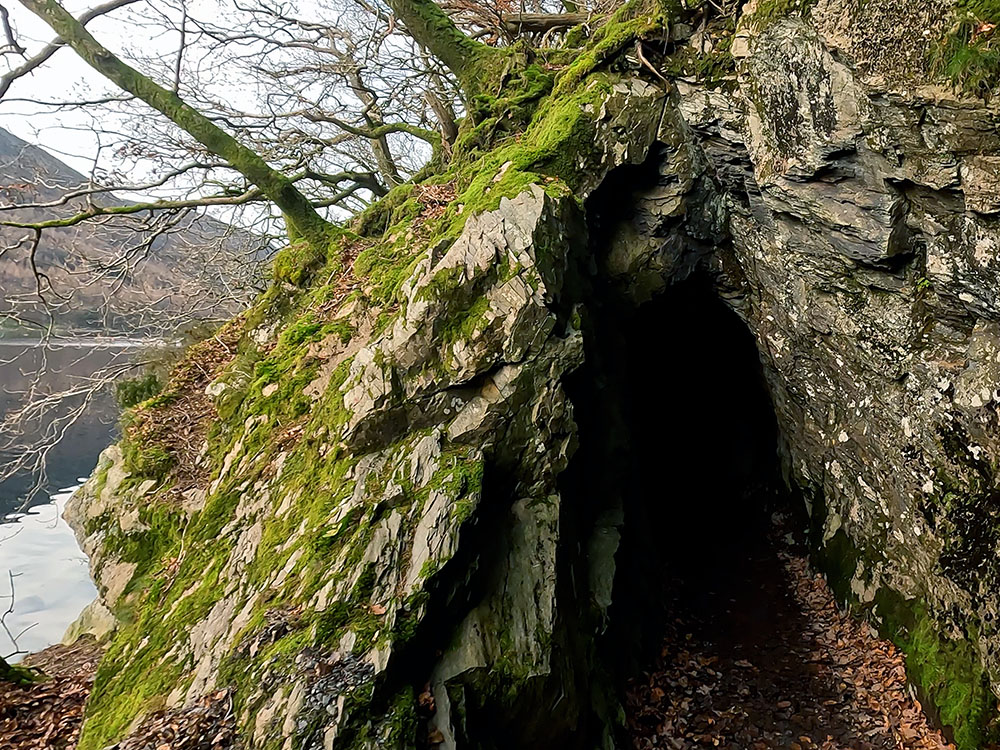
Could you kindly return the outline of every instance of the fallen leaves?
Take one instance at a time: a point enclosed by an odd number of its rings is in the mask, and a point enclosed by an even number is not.
[[[205,392],[205,388],[234,360],[241,330],[238,318],[222,328],[213,336],[192,346],[171,374],[167,389],[172,397],[154,408],[142,408],[134,412],[127,434],[129,438],[145,448],[156,445],[172,457],[170,473],[173,480],[170,490],[179,503],[183,503],[183,493],[207,486],[208,468],[201,456],[209,427],[217,415],[211,399]]]
[[[227,690],[221,690],[203,697],[197,704],[185,708],[156,712],[145,719],[137,729],[130,733],[127,739],[114,746],[109,750],[230,750],[236,747],[236,734],[231,693]]]
[[[882,640],[866,625],[839,609],[832,593],[822,577],[812,572],[805,557],[786,550],[777,553],[784,571],[781,602],[759,602],[781,612],[761,645],[721,647],[705,634],[712,629],[706,623],[725,614],[677,606],[677,618],[669,623],[660,659],[649,672],[631,683],[627,698],[628,724],[636,750],[667,748],[679,750],[707,747],[747,750],[944,750],[952,748],[930,724],[908,690],[902,653],[890,643]]]
[[[457,198],[457,192],[454,182],[447,183],[419,185],[415,187],[415,195],[422,208],[417,224],[421,224],[439,219],[445,214],[447,206]]]
[[[54,646],[30,657],[25,662],[42,670],[46,675],[46,680],[22,687],[0,682],[0,750],[68,750],[76,746],[81,724],[84,705],[91,689],[101,650],[92,638],[83,638],[72,646]]]
[[[54,646],[30,657],[25,662],[42,670],[48,676],[44,681],[27,686],[16,686],[0,682],[0,750],[71,750],[76,747],[85,703],[92,687],[101,649],[92,638],[86,637],[71,646]],[[236,747],[236,733],[230,691],[224,690],[206,696],[193,706],[151,714],[125,740],[108,750],[231,750]]]

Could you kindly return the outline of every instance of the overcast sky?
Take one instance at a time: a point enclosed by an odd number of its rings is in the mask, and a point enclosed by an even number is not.
[[[129,181],[143,181],[159,164],[136,156],[127,162],[115,157],[115,147],[122,144],[137,146],[136,127],[146,128],[149,123],[169,125],[163,117],[139,104],[127,108],[132,128],[122,128],[127,116],[106,106],[63,108],[40,106],[36,101],[59,102],[89,100],[123,93],[67,48],[61,48],[44,65],[14,83],[0,103],[0,126],[15,135],[46,150],[85,175],[91,174],[96,154],[100,153],[100,168],[121,170]],[[170,14],[180,20],[180,0],[150,0],[121,8],[86,25],[98,41],[146,73],[148,67],[135,59],[163,52],[168,58],[176,50],[180,34],[164,27],[162,14]],[[0,0],[8,9],[19,40],[30,57],[56,36],[48,26],[15,0]],[[229,102],[253,108],[252,89],[240,80],[240,71],[228,70],[209,74],[213,83],[222,80],[221,88]],[[203,20],[221,20],[222,9],[231,7],[222,0],[185,0],[190,14]],[[118,191],[120,196],[138,200],[176,196],[184,180],[141,194]],[[63,5],[77,16],[102,0],[65,0]],[[8,56],[5,70],[22,62],[20,57]],[[185,55],[186,62],[199,56],[195,45]],[[298,11],[313,4],[313,0],[303,0],[295,6]],[[221,218],[231,213],[222,207],[211,212]],[[209,54],[206,59],[210,68],[218,56]],[[132,131],[128,136],[118,136],[121,131]],[[203,69],[203,59],[193,63]]]
[[[40,106],[37,102],[71,102],[119,95],[123,93],[80,59],[71,49],[61,48],[39,69],[15,81],[0,103],[0,126],[27,141],[42,147],[85,175],[92,171],[96,154],[101,154],[97,179],[105,184],[121,184],[123,178],[135,183],[163,173],[163,162],[143,144],[154,143],[170,149],[173,126],[159,114],[139,103],[65,108]],[[173,76],[173,56],[178,47],[182,1],[191,17],[237,33],[247,20],[232,0],[143,0],[96,19],[86,26],[96,39],[128,62],[168,87]],[[274,105],[273,81],[256,73],[248,63],[264,52],[266,46],[251,39],[228,45],[223,55],[208,35],[199,37],[189,23],[180,94],[197,107],[199,99],[224,103],[238,111],[254,112]],[[14,0],[0,0],[9,10],[18,41],[25,47],[30,58],[55,37],[47,25]],[[216,192],[216,186],[185,176],[141,195],[121,191],[117,194],[133,199],[175,197],[184,192]],[[327,23],[338,23],[343,16],[338,3],[327,0],[295,0],[294,11],[299,17],[317,19],[330,15]],[[77,16],[102,0],[62,0],[66,8]],[[9,54],[0,66],[16,67],[23,59]],[[423,156],[423,144],[410,144],[407,156]],[[211,212],[221,218],[229,213],[220,207]],[[124,146],[125,157],[115,156],[117,146]],[[350,101],[349,94],[334,96],[337,101]],[[273,50],[267,53],[269,65],[276,61]]]
[[[55,101],[77,98],[86,91],[105,92],[110,90],[103,78],[88,66],[70,50],[65,48],[58,51],[47,64],[14,83],[5,98],[0,103],[0,126],[22,138],[45,148],[78,170],[87,173],[97,144],[90,126],[90,116],[78,111],[58,111],[17,100],[21,98]],[[55,36],[48,26],[14,0],[5,3],[8,8],[20,42],[31,55]],[[123,25],[111,16],[91,22],[87,27],[97,38],[115,51],[121,51]],[[71,0],[65,3],[68,9],[77,14],[87,9],[89,3]],[[11,57],[15,66],[21,59]],[[140,30],[130,29],[133,34]]]

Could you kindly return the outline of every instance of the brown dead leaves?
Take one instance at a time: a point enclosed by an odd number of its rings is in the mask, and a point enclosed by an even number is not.
[[[92,638],[86,637],[71,646],[57,645],[29,657],[25,662],[40,669],[48,676],[44,681],[28,686],[16,686],[0,683],[0,750],[71,750],[76,747],[86,700],[92,687],[101,649]],[[196,704],[187,708],[156,712],[146,718],[128,738],[113,746],[111,750],[231,750],[237,746],[232,701],[229,691],[224,690],[206,696]]]
[[[157,406],[136,411],[132,422],[127,431],[128,438],[145,447],[156,446],[167,452],[173,459],[171,473],[174,482],[171,492],[178,494],[204,486],[206,482],[206,469],[200,460],[206,435],[216,412],[212,402],[204,389],[234,360],[242,328],[240,317],[221,328],[214,336],[192,346],[185,357],[173,370],[165,392],[173,396],[168,402]]]
[[[29,686],[16,686],[0,682],[0,750],[68,750],[75,747],[81,726],[84,705],[91,689],[101,650],[92,638],[83,638],[72,646],[54,646],[28,658],[26,663],[43,671],[47,676],[44,681]]]
[[[129,737],[113,747],[113,750],[230,750],[236,747],[236,733],[231,694],[227,689],[203,697],[196,705],[181,709],[157,712],[147,717]]]
[[[890,643],[879,639],[869,626],[840,610],[824,580],[810,570],[805,557],[785,552],[780,554],[789,591],[785,592],[790,613],[768,638],[764,648],[723,650],[701,636],[697,615],[683,614],[669,626],[661,657],[654,670],[631,684],[627,702],[628,723],[636,750],[714,748],[748,750],[947,750],[951,747],[930,724],[908,691],[902,654]]]
[[[457,198],[456,186],[452,181],[451,183],[419,185],[415,187],[415,196],[423,208],[417,220],[417,225],[435,220],[444,215],[447,206]]]

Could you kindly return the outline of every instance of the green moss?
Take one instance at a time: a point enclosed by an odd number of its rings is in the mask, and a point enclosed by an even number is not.
[[[132,617],[124,619],[99,667],[88,705],[88,720],[84,725],[79,744],[80,749],[105,747],[114,738],[120,736],[136,716],[162,707],[167,694],[177,687],[183,673],[192,666],[189,659],[178,663],[163,658],[175,644],[170,635],[179,627],[204,618],[220,595],[219,573],[229,549],[228,545],[216,544],[216,555],[210,564],[200,555],[190,555],[173,579],[165,575],[150,578],[142,605],[131,610]],[[189,590],[173,584],[174,579],[200,582]]]
[[[336,334],[342,344],[345,345],[352,339],[356,332],[356,328],[349,320],[337,320],[327,325],[324,330]]]
[[[420,722],[417,712],[417,701],[412,687],[404,687],[390,702],[390,707],[387,713],[388,723],[388,730],[384,736],[384,742],[379,745],[385,747],[410,747],[413,743],[413,738],[417,736],[417,732]]]
[[[584,146],[593,135],[600,105],[610,92],[609,80],[596,75],[566,95],[549,97],[538,109],[523,136],[464,165],[457,180],[462,187],[458,200],[448,208],[441,231],[447,236],[457,237],[468,216],[495,209],[503,198],[511,198],[523,192],[532,185],[539,184],[555,195],[568,195],[586,175],[592,164],[586,157],[590,150]]]
[[[361,237],[372,237],[381,238],[393,224],[397,223],[402,218],[400,208],[404,203],[408,203],[413,195],[415,187],[412,183],[405,183],[394,188],[382,199],[374,203],[357,216],[352,223],[353,230]]]
[[[273,273],[275,280],[289,283],[295,285],[302,285],[312,276],[313,272],[323,265],[327,259],[327,248],[302,239],[287,246],[276,254],[273,264]]]
[[[877,624],[880,634],[897,645],[905,655],[908,679],[917,687],[924,708],[953,736],[957,750],[978,750],[1000,740],[997,722],[997,699],[992,692],[982,662],[973,644],[976,638],[975,626],[959,638],[948,635],[950,628],[935,618],[920,600],[903,598],[898,592],[885,586],[879,588],[872,604],[862,605],[851,590],[851,582],[861,560],[866,560],[866,570],[873,567],[868,555],[854,544],[844,531],[840,531],[817,551],[816,560],[838,598],[862,613],[869,613]]]
[[[338,233],[330,243],[293,242],[275,259],[275,283],[245,315],[244,330],[274,325],[282,332],[264,345],[245,335],[234,363],[218,380],[237,385],[210,432],[205,485],[216,487],[199,512],[189,515],[171,509],[160,489],[143,499],[140,517],[147,530],[125,535],[106,517],[107,542],[139,567],[116,612],[123,620],[98,675],[80,750],[97,750],[116,741],[139,714],[162,705],[166,696],[190,683],[195,666],[184,636],[218,604],[224,591],[247,619],[231,650],[218,653],[220,679],[235,688],[236,715],[252,717],[268,697],[299,674],[296,659],[305,649],[331,648],[349,630],[356,632],[358,651],[392,640],[401,645],[414,639],[431,596],[421,587],[396,609],[391,632],[385,631],[396,600],[374,602],[377,569],[367,565],[348,594],[319,612],[310,609],[321,591],[326,602],[349,586],[378,527],[389,513],[399,513],[402,538],[411,533],[432,492],[447,492],[455,504],[450,521],[459,525],[472,519],[482,485],[483,460],[468,447],[445,446],[436,475],[423,487],[414,487],[408,469],[414,442],[430,431],[414,431],[366,459],[376,462],[360,488],[361,459],[342,443],[343,428],[351,416],[343,401],[352,359],[339,363],[325,392],[314,399],[303,394],[320,367],[315,344],[332,335],[345,344],[357,334],[351,318],[334,306],[345,297],[343,256],[356,257],[352,271],[358,282],[349,299],[361,308],[379,308],[379,326],[388,325],[402,308],[401,288],[423,257],[445,253],[470,218],[535,185],[562,199],[583,184],[598,156],[592,146],[599,116],[614,79],[602,70],[640,34],[658,34],[669,12],[659,5],[633,3],[600,29],[579,57],[515,48],[482,62],[498,85],[480,86],[448,169],[428,181],[454,189],[459,199],[431,212],[421,191],[411,184],[396,189],[352,223],[357,235]],[[380,732],[409,739],[415,735],[413,694],[393,684],[375,702],[370,684],[349,698],[353,717],[344,735]],[[480,285],[455,299],[458,277],[445,275],[426,292],[447,301],[449,314],[436,334],[445,342],[474,338],[489,312]],[[132,468],[165,476],[166,458],[149,445],[126,446]],[[252,559],[230,560],[230,551],[243,532],[259,524],[260,539]],[[420,586],[436,586],[446,560],[426,564]],[[486,278],[490,283],[522,271],[499,263]],[[240,577],[235,592],[222,577],[224,569]],[[507,685],[524,670],[513,664],[504,672]],[[220,473],[231,453],[226,476]]]
[[[631,0],[620,7],[594,35],[587,46],[560,76],[554,90],[556,98],[571,93],[591,73],[607,62],[636,40],[659,34],[668,27],[670,20],[678,14],[674,5],[667,3],[661,5],[644,0]]]
[[[4,682],[19,685],[28,685],[43,679],[42,675],[28,668],[18,665],[13,665],[9,664],[0,656],[0,683]]]
[[[524,64],[519,61],[519,50],[509,50],[505,56],[494,61],[494,65],[503,66],[512,72],[508,74],[503,70],[498,70],[494,80],[502,82],[498,95],[494,96],[484,93],[478,94],[471,102],[473,121],[479,123],[488,120],[493,121],[493,128],[500,122],[507,128],[515,128],[527,122],[536,103],[552,89],[554,75],[535,62]]]
[[[304,320],[300,319],[283,331],[281,338],[282,342],[287,346],[294,347],[317,339],[317,334],[323,329],[323,324],[314,320],[308,319]]]
[[[130,440],[123,442],[123,454],[126,470],[135,477],[140,477],[161,480],[167,475],[174,464],[174,457],[160,445],[141,446]]]
[[[163,388],[163,384],[155,372],[150,372],[140,376],[123,380],[115,384],[115,397],[118,404],[122,409],[128,409],[152,398],[159,394]]]
[[[392,304],[399,301],[399,293],[403,284],[413,272],[424,252],[424,247],[415,247],[404,239],[387,247],[375,247],[361,252],[354,263],[354,273],[369,283],[369,296],[373,304],[380,306]]]
[[[397,615],[391,636],[394,643],[401,645],[411,641],[417,633],[422,615],[430,599],[430,594],[426,591],[421,589],[408,597],[402,605]]]
[[[816,4],[817,0],[759,0],[755,10],[751,15],[745,18],[745,23],[758,32],[775,22],[795,15],[806,16]]]
[[[934,713],[940,724],[948,729],[958,750],[976,750],[993,746],[1000,738],[997,723],[997,698],[992,692],[980,658],[972,644],[975,639],[975,631],[955,639],[942,634],[943,627],[930,616],[923,604],[915,600],[905,600],[892,590],[883,587],[877,596],[875,610],[880,618],[882,634],[892,640],[906,655],[907,674],[920,691],[922,703]]]
[[[731,50],[736,31],[736,18],[730,15],[721,23],[710,27],[713,43],[710,50],[702,51],[689,44],[682,47],[667,59],[664,71],[669,77],[695,78],[711,89],[722,87],[735,87],[736,65]]]

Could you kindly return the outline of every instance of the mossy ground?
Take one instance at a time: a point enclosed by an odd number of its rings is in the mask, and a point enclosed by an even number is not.
[[[875,610],[880,622],[880,632],[894,642],[906,655],[907,676],[917,689],[923,704],[941,726],[948,731],[958,750],[977,750],[995,746],[1000,737],[1000,727],[997,723],[997,701],[974,645],[976,638],[975,627],[970,627],[959,637],[944,636],[945,626],[931,615],[920,601],[905,599],[890,589],[882,588],[876,599]]]
[[[0,656],[0,682],[6,682],[21,685],[29,684],[39,679],[39,675],[31,670],[22,666],[9,664]]]
[[[776,21],[793,16],[806,16],[819,0],[759,0],[755,10],[746,20],[750,27],[759,32]]]

